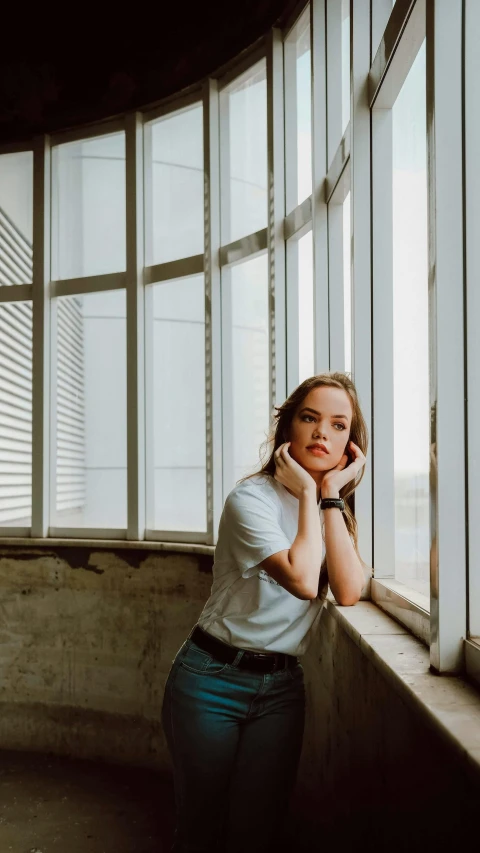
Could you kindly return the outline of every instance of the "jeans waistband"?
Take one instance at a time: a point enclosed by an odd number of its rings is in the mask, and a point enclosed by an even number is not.
[[[198,647],[207,652],[221,662],[233,664],[237,657],[239,652],[242,652],[242,656],[236,665],[240,669],[246,669],[257,672],[269,673],[296,666],[298,662],[296,657],[283,653],[260,653],[233,647],[213,636],[197,625],[189,637]]]

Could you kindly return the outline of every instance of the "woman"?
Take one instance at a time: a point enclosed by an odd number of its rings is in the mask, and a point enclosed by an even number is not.
[[[352,381],[342,373],[316,375],[304,381],[277,410],[270,457],[258,473],[244,479],[228,495],[221,518],[215,555],[213,588],[197,624],[177,654],[166,684],[162,720],[173,762],[177,815],[175,853],[218,851],[224,853],[265,853],[277,847],[295,778],[303,737],[305,702],[303,670],[296,657],[304,653],[319,616],[328,584],[339,605],[353,605],[359,600],[366,577],[357,549],[356,523],[347,500],[362,478],[367,446],[367,431]]]

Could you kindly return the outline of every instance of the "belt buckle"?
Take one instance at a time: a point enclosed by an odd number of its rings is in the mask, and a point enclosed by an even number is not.
[[[280,668],[279,661],[280,663],[280,657],[278,653],[271,654],[255,653],[255,657],[260,659],[264,659],[273,660],[273,666],[270,672],[277,672]]]

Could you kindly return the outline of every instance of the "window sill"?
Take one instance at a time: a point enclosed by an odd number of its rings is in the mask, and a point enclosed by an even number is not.
[[[465,680],[459,677],[434,675],[430,670],[429,651],[424,644],[413,636],[372,602],[360,601],[353,607],[342,607],[327,599],[325,606],[330,615],[337,620],[356,645],[401,697],[416,713],[421,715],[429,726],[433,727],[477,776],[480,772],[480,696],[477,690]]]
[[[419,639],[429,647],[430,643],[430,602],[428,596],[407,587],[392,578],[371,579],[371,599],[383,610],[403,625]]]
[[[41,548],[70,547],[96,549],[162,551],[190,553],[214,556],[215,547],[203,544],[145,540],[108,539],[68,538],[45,538],[19,537],[8,536],[0,538],[0,548],[13,546]]]

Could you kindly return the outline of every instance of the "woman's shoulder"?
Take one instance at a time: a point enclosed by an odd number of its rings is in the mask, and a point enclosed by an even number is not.
[[[262,472],[249,477],[239,482],[230,492],[226,498],[225,506],[240,505],[245,503],[252,504],[258,503],[279,504],[279,499],[278,493],[275,487],[275,480],[271,475]]]

